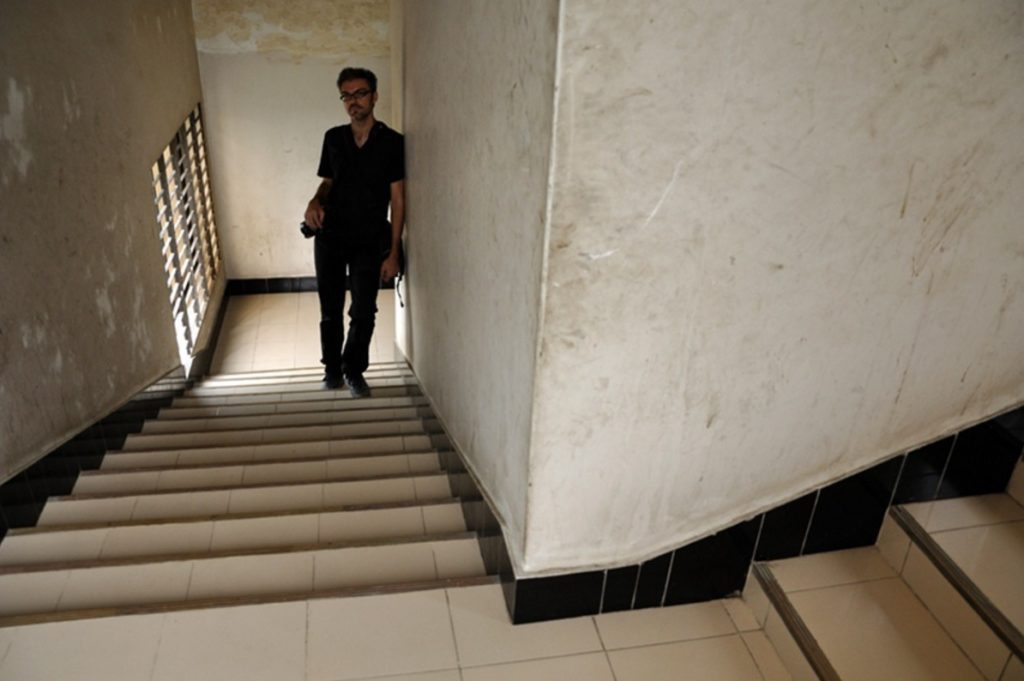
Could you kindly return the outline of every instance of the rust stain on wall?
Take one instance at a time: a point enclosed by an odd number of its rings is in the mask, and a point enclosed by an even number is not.
[[[371,56],[387,56],[390,48],[388,30],[389,0],[308,0],[301,2],[282,0],[192,0],[197,45],[200,51],[224,53],[281,52],[298,57],[354,53]]]

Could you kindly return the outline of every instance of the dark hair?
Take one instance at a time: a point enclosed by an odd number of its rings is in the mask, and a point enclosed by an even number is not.
[[[351,67],[346,67],[338,74],[337,85],[340,86],[345,82],[358,79],[364,79],[368,82],[371,92],[377,92],[377,77],[373,72],[365,68]]]

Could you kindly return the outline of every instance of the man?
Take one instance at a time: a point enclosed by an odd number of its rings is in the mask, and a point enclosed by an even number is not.
[[[351,123],[330,129],[325,134],[318,172],[321,182],[305,213],[306,224],[315,230],[315,265],[321,314],[320,331],[326,388],[334,389],[345,383],[354,397],[367,397],[371,392],[363,376],[369,362],[369,348],[375,321],[377,292],[381,281],[387,282],[399,273],[398,253],[404,220],[404,137],[374,118],[374,108],[378,98],[376,77],[371,71],[360,68],[345,68],[338,75],[337,86]],[[348,337],[346,343],[343,323],[346,265],[349,273],[350,297]],[[391,211],[390,225],[387,218],[389,203]]]

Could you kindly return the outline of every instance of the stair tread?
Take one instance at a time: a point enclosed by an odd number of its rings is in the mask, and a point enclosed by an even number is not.
[[[875,546],[774,561],[767,564],[798,615],[843,681],[865,681],[883,678],[932,679],[936,681],[983,681],[982,675],[898,574],[891,569]]]
[[[397,593],[498,584],[500,580],[499,576],[484,575],[472,577],[461,577],[377,585],[357,586],[299,593],[258,594],[218,598],[206,598],[187,601],[175,601],[129,606],[117,606],[102,608],[82,608],[48,612],[0,616],[0,628],[76,620],[182,611],[188,610],[256,605],[331,598],[347,598]]]
[[[342,410],[324,409],[290,413],[253,415],[219,416],[183,419],[147,420],[138,435],[158,435],[176,433],[217,433],[244,430],[260,430],[303,426],[383,423],[428,418],[433,418],[433,414],[426,406],[410,406],[401,407],[383,407],[355,410]]]
[[[365,410],[388,409],[400,409],[412,407],[429,407],[429,401],[423,396],[401,396],[399,397],[372,397],[359,400],[343,400],[335,398],[294,402],[246,405],[203,407],[181,407],[169,406],[161,408],[156,416],[148,421],[163,423],[181,421],[223,419],[251,416],[267,416],[327,412],[360,412]]]
[[[104,459],[103,465],[99,469],[81,472],[78,479],[110,476],[165,472],[182,472],[236,467],[285,465],[321,462],[335,462],[386,459],[390,457],[437,455],[437,448],[419,451],[374,452],[363,455],[328,455],[288,458],[273,458],[244,461],[172,464],[130,467],[125,464],[107,468],[110,455]],[[123,457],[130,459],[136,457],[135,453],[128,453]]]
[[[350,400],[368,399],[352,397],[348,391],[343,389],[329,390],[320,387],[316,389],[284,393],[280,392],[247,394],[175,396],[172,407],[257,404],[272,404],[282,402],[335,399]],[[390,397],[417,396],[421,394],[417,384],[411,383],[406,385],[378,387],[373,390],[373,397]]]

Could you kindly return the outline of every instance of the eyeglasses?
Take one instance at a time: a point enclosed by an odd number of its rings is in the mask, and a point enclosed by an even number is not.
[[[342,91],[340,97],[341,101],[346,102],[363,98],[372,93],[371,90],[364,88],[350,93]]]

